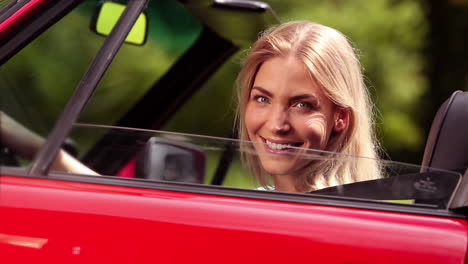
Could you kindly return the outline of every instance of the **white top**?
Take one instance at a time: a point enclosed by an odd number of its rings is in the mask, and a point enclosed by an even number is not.
[[[254,190],[269,191],[274,191],[275,189],[275,187],[273,186],[262,186],[258,187]]]

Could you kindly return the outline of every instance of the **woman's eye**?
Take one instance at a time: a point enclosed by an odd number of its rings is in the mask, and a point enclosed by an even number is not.
[[[267,103],[268,101],[268,99],[266,97],[262,96],[258,96],[254,99],[258,102],[261,103]]]
[[[309,103],[305,102],[298,102],[296,105],[296,107],[301,108],[306,108],[311,109],[312,107],[313,106]]]

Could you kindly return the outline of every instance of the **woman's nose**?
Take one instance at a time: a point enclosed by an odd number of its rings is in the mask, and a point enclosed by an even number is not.
[[[283,134],[287,134],[291,129],[291,125],[289,121],[289,119],[288,112],[282,109],[274,109],[271,113],[270,111],[269,119],[268,121],[270,130],[275,134],[281,135]]]

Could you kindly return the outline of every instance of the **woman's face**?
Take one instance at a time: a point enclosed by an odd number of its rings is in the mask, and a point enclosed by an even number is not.
[[[306,167],[310,162],[300,158],[305,151],[291,148],[291,146],[295,147],[325,150],[329,141],[330,136],[333,130],[337,131],[336,119],[340,117],[339,112],[332,102],[324,94],[320,87],[312,80],[303,64],[293,57],[275,57],[263,63],[258,72],[254,81],[246,107],[245,116],[245,125],[250,140],[265,144],[254,144],[263,168],[272,175],[294,175]]]

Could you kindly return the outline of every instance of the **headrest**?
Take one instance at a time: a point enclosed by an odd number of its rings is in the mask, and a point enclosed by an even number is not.
[[[468,167],[468,92],[455,91],[450,98],[445,101],[439,109],[433,121],[426,145],[422,163],[421,172],[426,172],[428,169],[423,167],[431,167],[449,170],[454,170],[463,173]]]
[[[196,145],[189,143],[158,137],[152,137],[147,142],[141,151],[136,155],[135,172],[136,178],[141,178],[153,180],[174,181],[192,183],[203,183],[204,181],[206,159],[206,155],[202,149]]]

